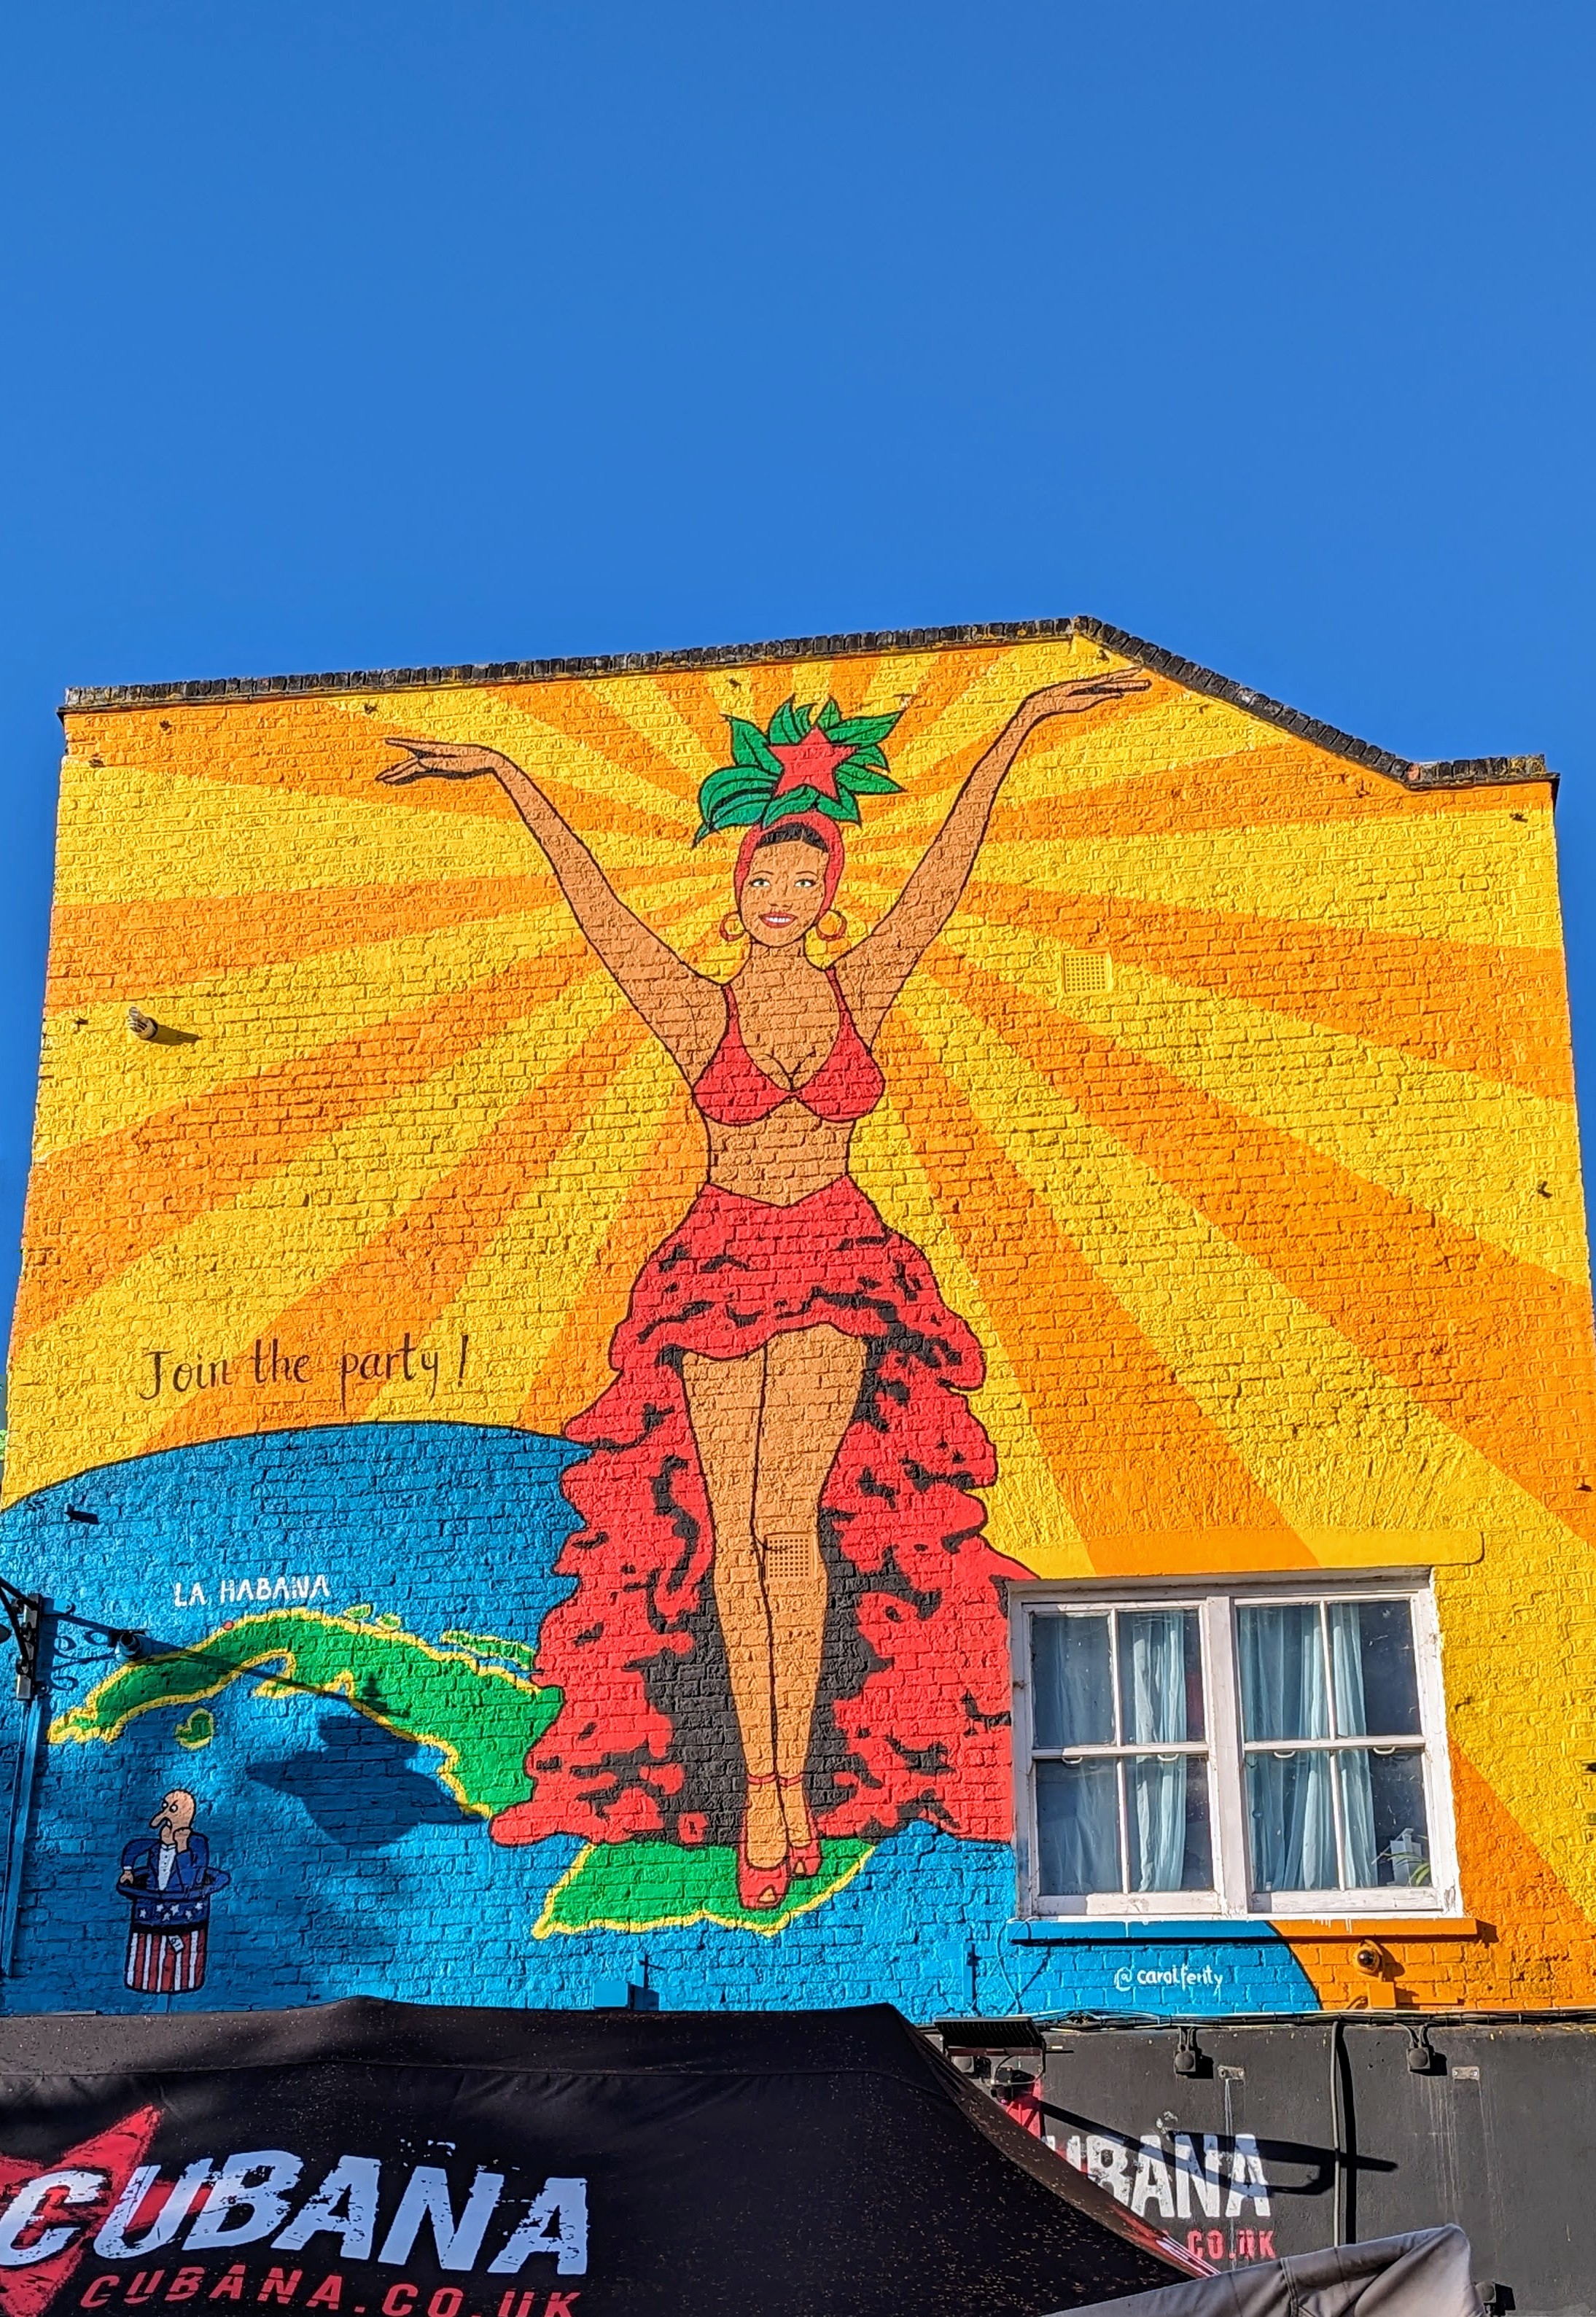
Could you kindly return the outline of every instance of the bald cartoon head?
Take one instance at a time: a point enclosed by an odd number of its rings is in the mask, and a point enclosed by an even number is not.
[[[186,1849],[197,1807],[194,1795],[186,1789],[173,1788],[164,1795],[150,1825],[165,1842],[180,1850]]]

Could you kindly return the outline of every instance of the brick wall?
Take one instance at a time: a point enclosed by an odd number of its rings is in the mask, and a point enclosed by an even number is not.
[[[91,701],[70,711],[36,1150],[11,1364],[4,1568],[62,1606],[10,1994],[20,2008],[130,2008],[120,1859],[173,1785],[193,1793],[217,1869],[203,2003],[294,2003],[359,1990],[441,2000],[582,2002],[647,1965],[672,2002],[1226,2011],[1364,2001],[1530,2005],[1590,2000],[1592,1334],[1548,782],[1535,763],[1412,768],[1082,624],[1049,634],[850,641],[847,649],[212,698]],[[879,919],[1012,710],[1036,689],[1132,664],[1147,689],[1038,733],[1009,778],[971,881],[877,1041],[888,1095],[853,1135],[851,1173],[985,1361],[969,1404],[998,1478],[946,1463],[952,1368],[872,1335],[876,1418],[836,1469],[824,1532],[830,1634],[807,1778],[823,1856],[770,1910],[740,1902],[731,1842],[746,1785],[704,1507],[657,1461],[610,1522],[618,1560],[570,1544],[586,1467],[564,1433],[614,1380],[608,1352],[645,1262],[680,1226],[703,1180],[705,1144],[679,1075],[583,941],[533,843],[493,782],[380,786],[390,729],[501,749],[542,784],[638,916],[712,979],[733,972],[730,838],[692,845],[698,790],[741,717],[766,731],[786,697],[895,720],[884,749],[901,793],[866,798],[839,896],[853,943]],[[1053,1928],[1017,1923],[1000,1585],[1433,1569],[1440,1613],[1462,1905],[1428,1937],[1376,1919],[1286,1935],[1259,1922]],[[627,1821],[551,1800],[587,1748]],[[638,1610],[647,1642],[583,1642],[598,1569],[613,1634]]]

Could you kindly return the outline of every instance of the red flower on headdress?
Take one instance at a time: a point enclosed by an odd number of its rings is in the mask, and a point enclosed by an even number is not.
[[[767,731],[746,719],[729,715],[732,761],[709,775],[698,792],[701,819],[695,844],[713,831],[733,827],[768,826],[785,818],[817,813],[832,821],[858,823],[860,795],[898,792],[900,785],[889,776],[883,746],[902,712],[844,718],[836,701],[829,698],[817,709],[790,697],[776,712]]]
[[[849,745],[829,739],[817,724],[796,744],[772,744],[770,752],[784,766],[773,793],[783,798],[800,787],[811,786],[819,797],[838,798],[837,767],[850,756]]]

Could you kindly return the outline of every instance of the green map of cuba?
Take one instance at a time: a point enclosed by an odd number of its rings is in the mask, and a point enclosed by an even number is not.
[[[423,1760],[465,1814],[485,1820],[527,1795],[525,1757],[559,1711],[560,1692],[533,1678],[534,1651],[527,1642],[489,1634],[447,1630],[436,1644],[406,1629],[397,1615],[358,1603],[337,1615],[298,1606],[248,1615],[223,1625],[190,1646],[152,1653],[119,1667],[50,1725],[51,1744],[114,1744],[135,1719],[149,1713],[170,1713],[174,1742],[189,1752],[202,1749],[215,1735],[210,1703],[242,1682],[265,1702],[308,1695],[338,1701],[425,1750]],[[823,1902],[859,1872],[873,1846],[861,1840],[826,1842],[820,1874],[779,1911],[752,1913],[738,1901],[733,1849],[633,1839],[618,1845],[587,1845],[548,1894],[533,1931],[539,1937],[597,1929],[641,1930],[705,1920],[767,1936]]]

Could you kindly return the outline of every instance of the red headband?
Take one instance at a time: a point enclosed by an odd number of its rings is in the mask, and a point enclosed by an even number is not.
[[[758,849],[766,842],[777,839],[802,829],[819,836],[825,849],[824,908],[830,909],[844,869],[844,846],[840,829],[830,819],[815,811],[785,816],[774,824],[751,828],[741,843],[734,870],[734,893],[740,908],[742,890]]]

